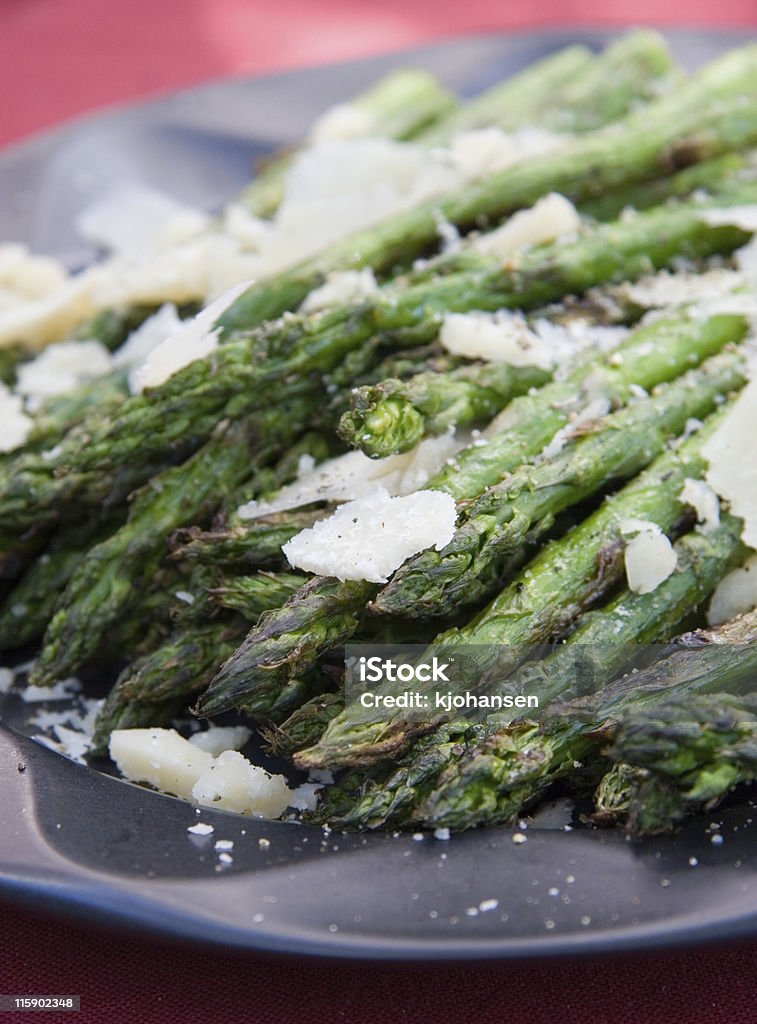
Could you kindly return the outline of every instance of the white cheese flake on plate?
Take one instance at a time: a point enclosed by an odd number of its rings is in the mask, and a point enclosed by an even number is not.
[[[317,502],[354,500],[381,487],[394,496],[407,495],[424,486],[468,440],[451,430],[446,434],[426,439],[409,451],[380,459],[372,459],[359,451],[351,451],[323,462],[317,467],[309,456],[303,457],[300,464],[301,475],[293,483],[282,488],[269,499],[252,501],[238,508],[237,515],[242,519],[253,519]]]
[[[252,735],[251,730],[244,726],[212,726],[204,730],[195,733],[189,738],[189,742],[200,749],[209,753],[214,757],[218,757],[225,749],[240,750],[249,740]]]
[[[244,814],[272,818],[278,818],[289,804],[291,792],[284,777],[279,775],[271,775],[262,768],[251,764],[240,752],[226,749],[202,773],[193,785],[191,793],[193,799],[199,804]]]
[[[514,253],[529,246],[551,241],[577,233],[581,226],[580,216],[572,203],[565,197],[558,193],[550,193],[540,199],[530,208],[516,212],[500,227],[479,236],[473,243],[474,248],[482,252],[505,260]]]
[[[745,521],[742,538],[747,546],[757,549],[757,379],[753,379],[739,394],[716,431],[703,445],[703,454],[709,463],[705,479],[718,495],[729,502],[731,512]]]
[[[709,606],[707,618],[710,626],[716,626],[729,621],[738,616],[757,608],[757,554],[752,554],[745,563],[724,577],[714,592]]]
[[[194,835],[207,836],[214,832],[214,826],[207,823],[199,822],[187,828],[187,832],[188,832]]]
[[[678,496],[679,500],[693,509],[703,532],[710,532],[718,526],[720,521],[720,502],[718,496],[705,481],[687,478],[681,491]]]
[[[139,184],[123,183],[114,187],[87,207],[76,220],[76,230],[80,236],[96,246],[115,252],[139,253],[161,241],[182,239],[197,233],[207,226],[208,214],[186,205],[159,190]]]
[[[130,386],[133,394],[147,389],[159,386],[180,370],[195,361],[208,355],[218,347],[218,338],[220,327],[217,322],[221,315],[252,283],[248,281],[237,284],[190,320],[183,321],[177,330],[151,351],[143,364],[130,375]]]
[[[630,518],[619,523],[622,535],[632,535],[625,548],[625,569],[629,589],[634,593],[643,594],[652,592],[675,571],[677,564],[677,555],[669,539],[655,522],[640,519]]]
[[[225,748],[217,756],[184,738],[175,729],[156,728],[115,730],[110,737],[110,755],[123,775],[131,781],[147,783],[159,790],[206,806],[269,818],[278,817],[287,808],[291,792],[283,776],[273,775],[253,764],[238,751]]]
[[[331,575],[343,580],[365,580],[379,583],[387,580],[390,574],[408,558],[430,547],[442,548],[452,539],[456,518],[455,502],[449,495],[430,490],[401,497],[391,497],[385,489],[379,488],[370,494],[341,506],[331,515],[293,537],[282,549],[292,566],[323,575]]]

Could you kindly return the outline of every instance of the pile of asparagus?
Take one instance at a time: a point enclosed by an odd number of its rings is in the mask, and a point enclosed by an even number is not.
[[[675,635],[694,623],[720,580],[746,557],[739,520],[724,510],[715,529],[701,530],[680,496],[686,480],[704,478],[703,448],[748,378],[749,321],[742,314],[672,307],[653,317],[623,284],[662,269],[726,267],[752,231],[703,217],[703,211],[757,203],[757,47],[737,49],[690,77],[683,75],[656,34],[638,31],[597,54],[571,46],[461,105],[425,73],[398,73],[353,102],[379,134],[433,148],[472,128],[533,126],[562,134],[559,150],[521,161],[325,248],[315,257],[248,288],[219,319],[222,346],[142,394],[130,395],[119,373],[44,404],[24,449],[0,457],[0,649],[10,652],[38,645],[30,682],[46,687],[94,663],[121,667],[98,718],[92,753],[105,755],[112,730],[168,723],[189,708],[204,718],[235,710],[258,722],[272,751],[300,768],[339,771],[311,819],[347,827],[468,827],[516,820],[554,784],[596,789],[596,820],[657,832],[755,776],[757,619],[754,613],[716,630]],[[249,520],[237,511],[251,499],[270,498],[296,477],[303,455],[318,462],[353,447],[376,459],[396,455],[452,428],[486,430],[424,486],[452,496],[459,514],[452,541],[409,558],[385,584],[305,575],[286,565],[281,545],[333,510],[322,502]],[[365,718],[343,693],[343,646],[349,642],[412,642],[444,655],[469,645],[500,653],[482,674],[507,672],[508,686],[523,694],[537,686],[550,703],[540,721],[501,712],[476,721],[448,716]],[[518,310],[529,320],[627,327],[615,348],[582,350],[558,370],[463,359],[442,349],[437,338],[445,314]],[[583,222],[579,234],[521,250],[503,262],[474,240],[551,191],[577,205]],[[653,522],[674,541],[678,568],[651,593],[635,594],[625,586],[623,521]],[[368,298],[307,315],[297,307],[334,272],[370,267],[380,288]],[[256,216],[272,216],[281,201],[292,153],[269,163],[240,199]],[[78,332],[117,349],[151,309],[108,310]],[[595,693],[573,694],[577,644],[589,652]],[[637,673],[626,671],[637,645],[666,644],[661,660]],[[0,373],[10,384],[26,354],[21,343],[3,351]],[[571,422],[598,392],[608,401],[598,418]],[[439,223],[454,226],[461,239],[451,251],[439,251]],[[563,641],[546,659],[527,660],[533,645]]]

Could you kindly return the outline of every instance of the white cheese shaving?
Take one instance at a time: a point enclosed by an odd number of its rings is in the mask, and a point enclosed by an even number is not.
[[[316,809],[318,800],[318,792],[323,788],[322,784],[308,782],[302,784],[293,791],[289,802],[289,806],[297,810],[303,810],[312,811]]]
[[[210,806],[243,814],[272,818],[279,817],[289,804],[291,792],[284,777],[280,775],[271,775],[262,768],[251,764],[239,751],[227,750],[219,755],[196,780],[192,789],[192,798],[202,806]]]
[[[572,418],[568,424],[556,432],[553,438],[540,454],[540,459],[547,460],[554,458],[564,448],[565,444],[580,434],[581,430],[588,424],[603,417],[609,413],[611,408],[611,403],[609,398],[602,396],[592,400]]]
[[[237,515],[242,519],[253,519],[317,502],[353,500],[371,492],[379,485],[394,496],[407,495],[425,485],[466,442],[451,431],[444,435],[426,439],[410,451],[380,459],[372,459],[359,451],[352,451],[325,461],[314,467],[311,459],[301,464],[302,474],[295,482],[280,489],[274,497],[265,501],[252,501],[238,508]]]
[[[14,395],[4,383],[0,380],[0,452],[6,453],[17,450],[25,443],[33,426],[33,420],[24,412],[22,396]]]
[[[353,104],[346,103],[336,105],[328,110],[315,121],[311,128],[309,135],[309,143],[316,144],[331,141],[345,141],[357,138],[366,137],[374,134],[376,125],[375,118],[367,111],[361,107]]]
[[[296,535],[282,549],[291,565],[315,573],[346,579],[382,582],[409,557],[433,546],[440,550],[452,539],[456,518],[455,502],[449,495],[430,490],[401,497],[391,497],[385,489],[379,488],[372,493],[340,507],[330,516]]]
[[[716,626],[730,621],[740,615],[751,611],[757,607],[757,554],[752,554],[744,564],[725,576],[714,592],[709,606],[707,618],[710,626]]]
[[[9,308],[31,300],[41,298],[63,285],[67,276],[64,267],[60,262],[49,257],[32,254],[27,246],[15,243],[0,244],[0,310]]]
[[[101,342],[94,340],[60,342],[49,346],[34,359],[18,366],[16,392],[25,397],[27,409],[35,412],[47,398],[73,390],[79,385],[105,375],[113,369],[113,360],[108,350]]]
[[[93,296],[93,292],[103,276],[102,268],[95,267],[68,279],[64,283],[39,297],[0,310],[0,346],[20,341],[30,348],[39,349],[52,342],[66,337],[81,322],[95,313],[97,308]]]
[[[80,236],[93,244],[115,252],[142,252],[149,247],[185,239],[205,228],[209,219],[207,214],[178,202],[175,198],[152,188],[132,183],[118,185],[93,203],[77,218],[75,226]]]
[[[564,145],[565,137],[539,129],[523,128],[507,133],[496,127],[490,127],[461,132],[454,136],[449,145],[447,158],[451,160],[461,178],[466,181],[475,180],[539,154],[555,151]]]
[[[167,303],[129,334],[126,340],[113,355],[113,363],[116,367],[129,369],[142,365],[155,348],[181,328],[182,323],[174,303]]]
[[[549,193],[528,209],[519,211],[512,216],[500,227],[477,238],[474,242],[474,247],[480,251],[503,259],[528,246],[555,240],[561,237],[577,233],[581,225],[580,216],[572,203],[559,193]]]
[[[705,481],[687,478],[681,491],[678,496],[679,500],[693,509],[703,532],[710,532],[718,526],[720,521],[720,502],[718,496]]]
[[[13,684],[15,676],[12,670],[4,666],[0,668],[0,695],[9,692]]]
[[[288,805],[290,790],[283,776],[272,776],[262,768],[253,765],[239,752],[226,748],[216,755],[183,738],[176,730],[160,728],[115,730],[110,736],[110,755],[123,775],[132,781],[145,782],[164,792],[205,805],[227,810],[267,817],[278,817]]]
[[[184,321],[176,331],[150,352],[144,363],[130,375],[129,383],[133,394],[162,384],[181,369],[195,361],[208,355],[217,348],[220,329],[217,322],[221,315],[251,283],[243,282],[236,285],[190,320]]]
[[[751,204],[749,205],[739,205],[721,208],[706,209],[701,212],[701,219],[710,226],[733,226],[748,232],[757,232],[757,205]]]
[[[625,547],[625,567],[629,590],[635,593],[645,594],[653,591],[674,572],[678,560],[677,555],[669,539],[657,524],[651,521],[629,518],[619,524],[622,535],[635,534]]]
[[[744,520],[742,538],[748,547],[757,548],[757,449],[755,443],[757,436],[757,379],[754,379],[742,390],[717,430],[704,444],[702,451],[709,464],[706,474],[706,481],[721,497],[729,502],[732,513]]]
[[[145,782],[160,790],[185,799],[191,799],[193,787],[201,775],[213,762],[212,755],[186,740],[175,730],[159,728],[114,730],[111,735],[109,746],[110,755],[122,774],[132,781]]]
[[[325,284],[310,292],[301,305],[301,310],[306,313],[312,313],[326,308],[333,305],[356,303],[378,293],[378,286],[373,272],[369,267],[358,271],[349,271],[335,272],[330,275]]]
[[[230,726],[226,727],[212,726],[205,730],[194,733],[189,739],[190,743],[216,757],[220,755],[224,750],[239,750],[247,743],[252,734],[251,730],[243,726]]]
[[[623,285],[623,291],[630,301],[644,308],[660,308],[684,306],[709,300],[721,300],[725,294],[743,286],[745,281],[740,273],[730,270],[717,268],[701,273],[691,273],[686,271],[672,272],[663,269],[657,273]]]
[[[439,336],[440,344],[450,352],[467,358],[506,363],[516,366],[534,365],[547,369],[552,366],[552,354],[548,346],[528,325],[522,314],[503,311],[488,313],[478,311],[465,314],[455,313],[445,313]]]

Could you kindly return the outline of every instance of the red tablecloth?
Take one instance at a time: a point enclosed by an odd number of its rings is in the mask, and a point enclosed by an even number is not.
[[[303,964],[182,950],[87,930],[11,908],[0,908],[0,993],[79,993],[83,1008],[77,1020],[102,1024],[139,1020],[145,1024],[202,1021],[304,1024],[340,1021],[379,1024],[444,1020],[550,1024],[644,1024],[663,1020],[667,1024],[751,1024],[756,1020],[755,989],[757,946],[569,964],[404,968]],[[471,0],[456,5],[435,0],[279,0],[275,3],[234,0],[0,0],[0,143],[7,142],[81,112],[222,75],[246,74],[380,52],[456,32],[553,24],[679,23],[757,26],[756,0],[677,0],[663,8],[653,0],[608,4],[602,0],[547,0],[538,7],[528,0]]]

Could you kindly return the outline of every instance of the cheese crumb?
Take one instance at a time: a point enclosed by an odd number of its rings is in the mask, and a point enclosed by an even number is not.
[[[284,553],[292,566],[323,575],[331,575],[343,580],[364,580],[381,583],[409,557],[433,546],[439,550],[452,540],[456,518],[455,502],[449,495],[430,490],[402,497],[391,497],[384,488],[379,488],[370,494],[341,506],[329,517],[302,531],[283,546]]]
[[[677,555],[669,539],[657,524],[650,521],[629,518],[620,524],[621,534],[636,534],[625,546],[625,567],[628,586],[631,591],[638,594],[645,594],[653,591],[674,572],[678,560]]]
[[[79,385],[108,374],[113,369],[113,360],[105,346],[98,340],[68,341],[50,345],[33,360],[23,363],[18,366],[16,392],[25,397],[27,409],[32,412],[37,410],[47,398],[73,390]]]
[[[195,835],[206,836],[212,834],[214,831],[214,827],[209,824],[200,822],[187,828],[187,832]]]
[[[740,615],[757,608],[757,554],[752,554],[744,564],[725,576],[716,589],[712,597],[708,611],[707,619],[710,626],[716,626],[730,621]]]

